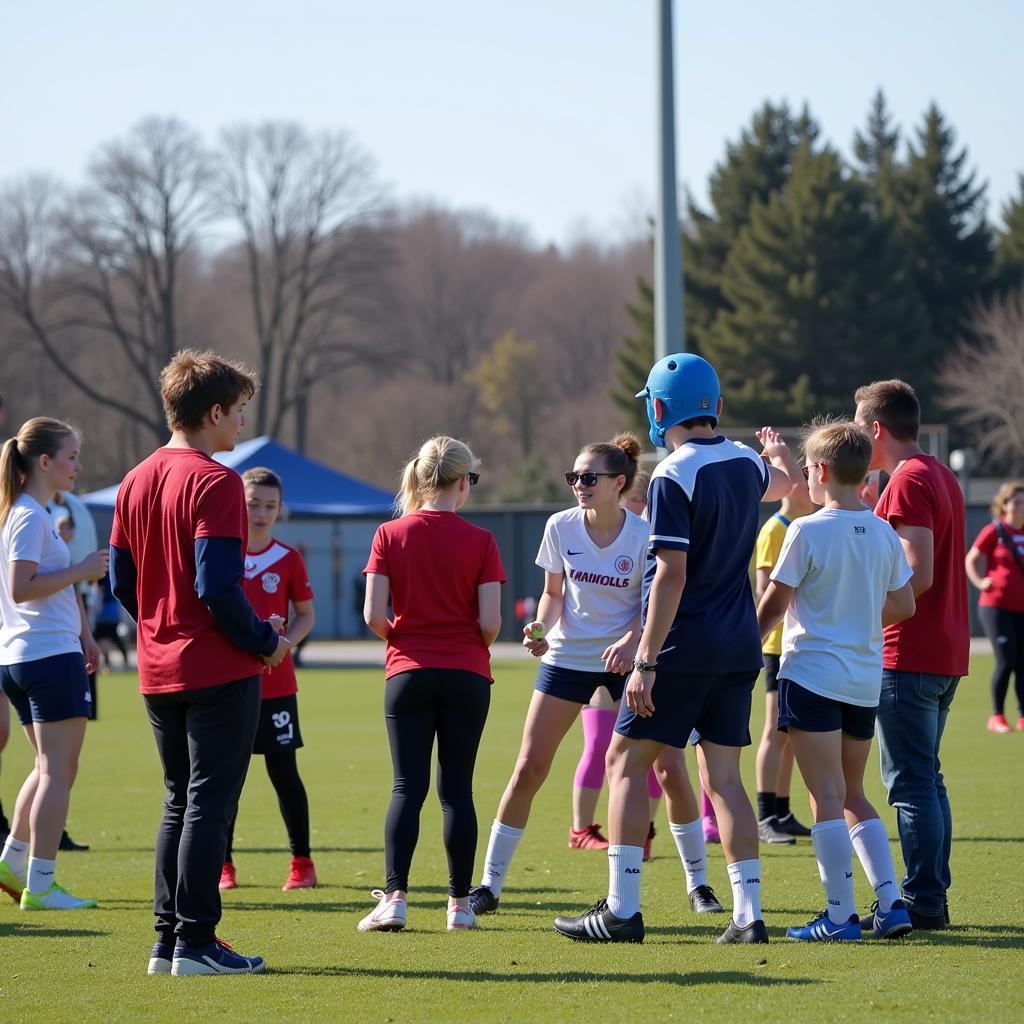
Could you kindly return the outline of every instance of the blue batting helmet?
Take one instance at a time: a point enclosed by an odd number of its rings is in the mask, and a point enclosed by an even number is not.
[[[700,356],[687,353],[675,353],[662,358],[650,370],[645,388],[634,397],[646,399],[651,441],[655,446],[666,447],[665,436],[667,429],[687,420],[709,416],[716,424],[720,387],[719,378],[713,366]],[[655,415],[654,399],[660,399],[662,406],[662,416],[660,420]]]

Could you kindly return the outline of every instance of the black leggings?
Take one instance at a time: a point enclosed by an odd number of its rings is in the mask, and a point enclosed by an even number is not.
[[[443,812],[443,834],[449,869],[449,896],[466,897],[471,887],[478,832],[472,789],[474,766],[490,700],[490,683],[485,677],[463,670],[419,669],[390,677],[385,684],[385,714],[394,774],[392,796],[385,823],[386,891],[407,890],[409,872],[419,833],[420,812],[429,790],[432,753],[436,735],[438,751],[437,788]]]
[[[995,665],[990,682],[993,714],[1003,714],[1011,673],[1014,677],[1019,714],[1024,717],[1024,613],[988,606],[979,606],[979,616],[986,634],[992,645],[995,658]]]
[[[278,798],[279,806],[288,834],[290,850],[293,857],[310,857],[310,835],[308,798],[297,768],[296,751],[293,749],[265,756],[267,772]],[[225,861],[231,864],[234,831],[237,818],[237,806],[229,828]]]

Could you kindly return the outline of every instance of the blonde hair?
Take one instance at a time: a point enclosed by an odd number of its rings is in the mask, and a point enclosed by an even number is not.
[[[1015,494],[1024,492],[1024,480],[1017,480],[1005,481],[999,488],[993,500],[991,507],[992,514],[995,519],[1001,519],[1004,514],[1004,507],[1007,502],[1013,498]]]
[[[440,492],[477,468],[478,461],[465,442],[443,435],[429,439],[422,444],[416,456],[407,463],[401,475],[400,491],[396,500],[396,513],[402,516],[415,512]]]
[[[868,471],[872,453],[872,442],[866,431],[852,421],[832,421],[812,424],[813,431],[804,442],[804,451],[807,458],[815,462],[828,466],[839,485],[856,485],[863,481]]]
[[[62,421],[45,417],[36,417],[25,422],[16,435],[8,439],[0,450],[0,529],[5,525],[12,506],[23,491],[36,462],[43,454],[52,457],[57,454],[68,437],[80,437],[75,428]]]

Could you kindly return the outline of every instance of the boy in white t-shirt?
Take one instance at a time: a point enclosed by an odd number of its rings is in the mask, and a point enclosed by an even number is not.
[[[910,917],[898,893],[886,829],[863,792],[863,776],[873,734],[882,676],[882,627],[913,616],[915,603],[910,583],[911,571],[894,529],[863,506],[858,492],[871,458],[871,440],[855,423],[837,422],[818,427],[805,442],[805,469],[811,499],[822,509],[791,524],[769,584],[758,607],[758,624],[763,638],[784,618],[779,691],[779,730],[787,730],[816,815],[811,836],[827,901],[827,909],[805,926],[788,928],[787,936],[804,941],[860,941],[862,926],[854,905],[852,854],[854,849],[877,896],[871,919],[862,925],[878,937],[895,938],[911,931]]]

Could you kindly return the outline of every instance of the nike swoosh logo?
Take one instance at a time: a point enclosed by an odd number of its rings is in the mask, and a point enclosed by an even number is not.
[[[567,556],[575,556],[579,555],[583,553],[582,551],[576,551],[568,550],[567,552]]]

